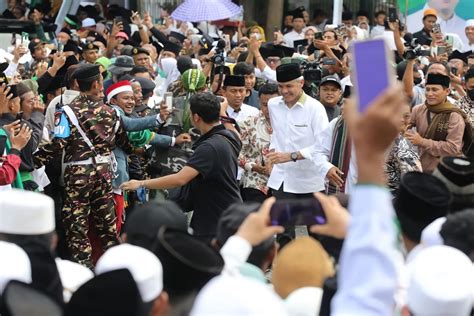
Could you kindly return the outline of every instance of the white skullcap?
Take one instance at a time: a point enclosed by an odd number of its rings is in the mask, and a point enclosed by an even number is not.
[[[146,249],[136,246],[128,244],[122,244],[111,248],[105,252],[103,256],[98,261],[95,269],[96,275],[115,270],[124,269],[128,269],[136,282],[142,298],[143,302],[149,302],[156,299],[160,294],[163,288],[163,271],[161,263],[155,255]]]
[[[419,253],[410,266],[410,281],[407,293],[407,304],[409,309],[414,315],[421,316],[466,316],[470,315],[472,307],[472,297],[474,281],[473,274],[473,265],[470,259],[462,252],[454,248],[446,246],[433,246],[425,249]]]
[[[224,275],[220,275],[211,280],[200,292],[196,299],[190,315],[195,316],[223,315],[232,316],[242,316],[240,315],[253,316],[270,315],[274,316],[287,315],[281,300],[267,285],[249,278]]]
[[[53,232],[55,228],[54,200],[43,194],[28,191],[18,190],[9,190],[0,192],[0,233],[16,234],[23,235],[39,235]]]
[[[2,294],[4,289],[8,283],[13,280],[20,281],[26,283],[32,283],[31,268],[31,264],[28,256],[24,250],[18,246],[14,244],[2,241],[0,241],[0,252],[1,256],[0,265],[0,294]]]
[[[323,290],[321,288],[313,287],[304,287],[298,289],[294,291],[284,300],[284,304],[289,315],[296,316],[310,316],[319,315],[321,302],[323,294]]]
[[[94,275],[91,270],[77,263],[67,260],[63,260],[56,257],[56,263],[59,273],[61,281],[63,288],[63,295],[65,303],[69,301],[72,295],[78,288],[88,281],[94,277]]]
[[[94,19],[90,18],[87,18],[82,21],[82,27],[89,27],[96,26],[96,21]]]
[[[446,221],[446,217],[442,217],[437,219],[431,223],[426,227],[423,230],[421,236],[421,242],[425,247],[429,247],[439,245],[443,245],[444,241],[440,234],[440,231],[442,226],[445,222]]]
[[[474,26],[474,19],[470,19],[466,21],[465,28]]]

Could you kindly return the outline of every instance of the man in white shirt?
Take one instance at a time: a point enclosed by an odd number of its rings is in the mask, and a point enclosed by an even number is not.
[[[245,80],[244,76],[227,75],[225,78],[223,88],[224,86],[224,95],[228,102],[229,106],[227,110],[228,116],[234,119],[238,122],[244,121],[247,117],[260,113],[258,109],[249,105],[243,103],[244,99],[246,95]]]
[[[423,26],[422,22],[424,13],[425,10],[431,8],[436,10],[438,19],[437,22],[440,26],[443,33],[454,33],[460,36],[464,44],[467,44],[467,39],[464,33],[465,24],[465,20],[456,15],[455,9],[459,1],[457,0],[427,0],[424,8],[411,14],[407,17],[407,23],[408,31],[412,33],[420,30]]]
[[[284,35],[284,41],[286,46],[293,48],[294,46],[294,41],[299,40],[305,39],[305,35],[303,29],[304,29],[306,25],[305,24],[303,13],[301,10],[298,9],[294,11],[293,16],[293,30],[290,32]]]
[[[277,79],[281,96],[271,99],[268,104],[273,131],[268,158],[274,165],[267,185],[273,190],[273,195],[279,198],[293,198],[310,197],[315,192],[324,190],[324,178],[318,175],[318,167],[310,160],[303,160],[311,157],[311,151],[318,137],[328,125],[328,120],[326,112],[322,104],[304,93],[302,89],[304,82],[299,65],[294,63],[280,65],[277,69]]]
[[[374,22],[375,20],[375,25],[372,29],[370,33],[370,36],[373,37],[379,36],[384,34],[385,30],[385,23],[384,25],[387,16],[385,11],[381,10],[375,13],[375,17]]]
[[[465,30],[465,34],[467,38],[467,43],[464,44],[464,47],[463,52],[472,51],[474,51],[474,19],[470,19],[466,21]]]

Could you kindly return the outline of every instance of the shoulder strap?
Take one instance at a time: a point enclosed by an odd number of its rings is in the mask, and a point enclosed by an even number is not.
[[[75,114],[69,105],[64,105],[63,108],[64,111],[73,125],[76,127],[80,134],[83,139],[93,153],[96,154],[95,151],[94,147],[92,143],[84,131],[81,127],[79,122]]]

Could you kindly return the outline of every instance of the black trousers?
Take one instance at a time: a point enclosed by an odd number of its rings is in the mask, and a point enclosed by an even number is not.
[[[314,197],[313,194],[314,193],[294,193],[284,192],[283,189],[283,182],[282,184],[278,190],[276,190],[272,189],[272,196],[273,196],[277,199],[299,199],[310,198]]]
[[[270,197],[272,195],[266,195],[261,191],[257,189],[251,188],[241,188],[241,195],[244,202],[254,202],[263,203],[266,199]]]

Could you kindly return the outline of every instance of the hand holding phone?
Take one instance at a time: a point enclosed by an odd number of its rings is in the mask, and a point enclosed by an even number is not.
[[[172,111],[173,109],[173,93],[171,92],[166,92],[164,95],[165,102],[166,108],[167,106],[168,111]]]
[[[314,198],[309,198],[307,199],[283,200],[278,200],[271,206],[270,214],[271,224],[275,226],[278,225],[284,226],[307,225],[321,225],[326,223],[326,217],[319,201]]]

